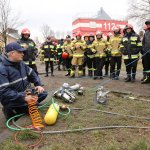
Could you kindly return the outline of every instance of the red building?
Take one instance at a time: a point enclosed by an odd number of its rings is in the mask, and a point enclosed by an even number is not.
[[[95,35],[96,31],[102,31],[104,34],[105,35],[110,32],[113,32],[113,28],[116,26],[121,26],[119,27],[123,29],[127,23],[127,21],[112,20],[108,14],[102,9],[104,8],[101,8],[101,9],[98,13],[96,17],[92,18],[77,18],[77,19],[73,21],[72,26],[73,30],[72,31],[74,37],[77,32],[81,32],[82,36],[83,35],[87,33],[94,33]]]

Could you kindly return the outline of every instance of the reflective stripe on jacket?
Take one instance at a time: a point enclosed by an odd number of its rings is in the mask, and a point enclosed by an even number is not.
[[[3,105],[7,105],[9,102],[16,103],[20,104],[18,103],[24,102],[24,98],[25,94],[24,92],[29,86],[31,81],[36,86],[37,86],[41,85],[35,72],[29,67],[22,62],[18,63],[14,63],[10,62],[7,58],[3,56],[2,59],[2,61],[0,65],[0,100],[2,104]]]

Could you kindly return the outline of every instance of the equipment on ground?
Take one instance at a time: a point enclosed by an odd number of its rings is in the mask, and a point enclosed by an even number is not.
[[[104,105],[106,104],[108,100],[108,96],[106,95],[111,91],[105,91],[103,86],[101,86],[97,89],[96,94],[94,98],[95,101],[101,104],[105,104]]]
[[[47,125],[51,125],[55,124],[58,116],[58,114],[60,107],[57,103],[52,103],[54,104],[51,104],[44,118],[44,120]]]

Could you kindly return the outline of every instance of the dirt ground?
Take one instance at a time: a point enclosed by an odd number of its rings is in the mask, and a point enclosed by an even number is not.
[[[142,85],[140,79],[142,78],[141,67],[139,67],[135,83],[125,83],[124,80],[125,73],[123,70],[121,73],[120,80],[116,81],[106,77],[102,80],[99,79],[95,80],[87,77],[70,79],[72,78],[65,77],[66,71],[59,71],[55,70],[54,77],[44,77],[44,74],[41,74],[40,76],[45,88],[49,93],[47,100],[49,100],[55,90],[59,89],[63,83],[68,83],[71,85],[78,83],[85,87],[85,96],[79,97],[79,99],[76,103],[71,105],[71,107],[96,108],[104,110],[122,113],[132,115],[136,115],[141,116],[150,117],[150,113],[149,109],[150,103],[138,102],[127,100],[120,100],[120,96],[113,94],[109,94],[110,101],[107,106],[95,105],[93,99],[96,90],[101,84],[105,88],[110,91],[118,91],[128,93],[132,96],[145,99],[150,100],[150,84]],[[132,145],[139,141],[146,142],[150,143],[150,134],[149,130],[142,131],[140,130],[122,129],[112,130],[108,130],[84,132],[58,135],[45,135],[45,139],[43,143],[37,148],[42,150],[47,149],[78,149],[76,150],[85,149],[98,149],[103,150],[107,149],[114,150],[125,150],[130,149],[130,144]],[[79,112],[73,111],[69,117],[65,117],[60,119],[56,124],[57,125],[44,129],[47,130],[61,130],[70,128],[73,129],[78,128],[98,126],[107,125],[131,125],[150,126],[150,122],[146,121],[146,122],[140,120],[134,120],[130,119],[128,120],[123,117],[119,117],[105,116],[96,112],[92,112],[88,113],[84,111]],[[7,138],[12,136],[13,132],[8,130],[5,125],[5,121],[2,111],[0,117],[1,122],[0,127],[0,145],[7,141]],[[38,62],[38,69],[40,73],[44,72],[44,65]],[[136,149],[139,150],[147,150],[145,149]],[[44,108],[44,115],[46,111]]]

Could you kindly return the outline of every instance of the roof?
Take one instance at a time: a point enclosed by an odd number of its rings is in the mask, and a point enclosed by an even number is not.
[[[20,35],[17,33],[8,33],[8,37],[9,36],[13,38],[18,39],[20,38]]]
[[[94,19],[107,20],[111,20],[111,17],[106,13],[102,7],[101,7],[99,11],[98,12],[96,17],[94,17]]]

